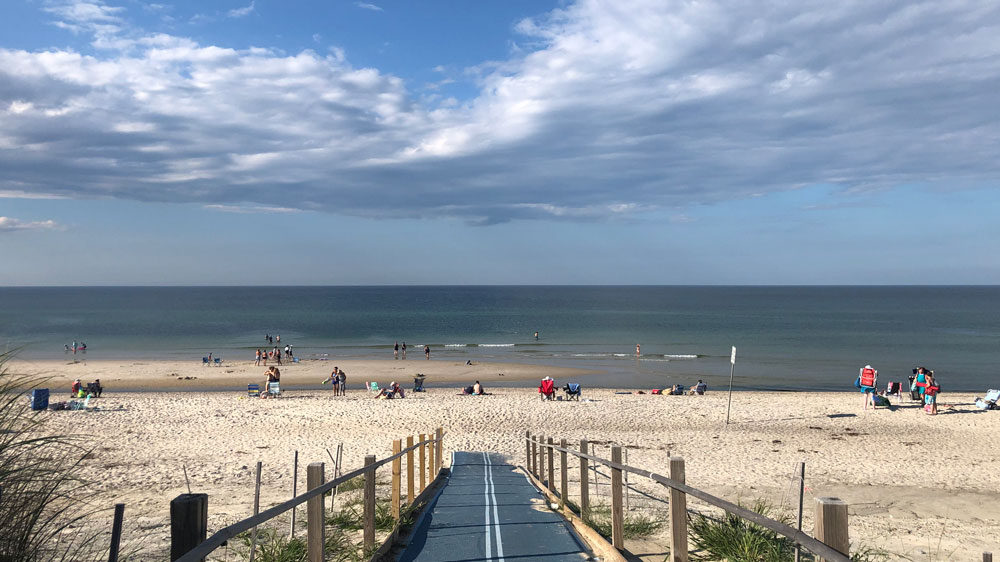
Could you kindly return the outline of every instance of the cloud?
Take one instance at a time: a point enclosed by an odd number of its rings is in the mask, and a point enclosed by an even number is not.
[[[0,47],[0,190],[70,197],[111,197],[147,201],[179,201],[238,208],[272,207],[277,193],[283,206],[369,217],[460,217],[482,225],[514,219],[601,220],[659,212],[680,218],[688,207],[822,184],[831,186],[833,196],[919,183],[941,187],[996,186],[1000,173],[1000,116],[995,101],[1000,74],[1000,5],[972,2],[844,2],[746,3],[583,0],[516,24],[519,48],[505,60],[484,62],[468,71],[479,91],[465,100],[444,99],[408,89],[405,80],[376,69],[353,67],[343,51],[284,53],[276,49],[222,47],[174,35],[150,33],[127,24],[122,10],[99,2],[75,2],[47,7],[66,26],[91,35],[104,51],[88,54],[62,48],[32,51]]]
[[[0,216],[0,233],[19,231],[36,230],[53,230],[59,228],[58,224],[51,220],[31,222],[22,221],[15,218]]]
[[[359,8],[374,11],[381,12],[385,11],[381,7],[374,4],[369,3],[365,2],[355,2],[354,5]]]
[[[232,9],[227,12],[227,17],[232,18],[242,18],[250,14],[255,11],[255,1],[251,1],[250,5],[240,8]]]
[[[302,211],[299,209],[285,207],[265,206],[221,205],[213,204],[203,206],[206,209],[224,212],[242,214],[260,214],[283,213],[294,213]]]

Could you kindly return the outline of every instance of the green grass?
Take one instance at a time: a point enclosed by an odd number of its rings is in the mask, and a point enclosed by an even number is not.
[[[777,533],[727,512],[721,520],[714,520],[700,514],[693,515],[690,520],[689,532],[693,545],[703,553],[699,556],[702,560],[713,560],[733,562],[786,562],[794,559],[795,544],[789,539]],[[757,499],[749,506],[744,506],[757,513],[788,524],[788,518],[780,514],[776,514],[774,508],[766,501]]]
[[[649,536],[655,533],[662,527],[663,523],[643,514],[631,513],[625,513],[623,522],[624,538],[631,539]],[[611,507],[603,504],[592,505],[590,512],[582,519],[586,524],[608,539],[612,537],[612,522]]]

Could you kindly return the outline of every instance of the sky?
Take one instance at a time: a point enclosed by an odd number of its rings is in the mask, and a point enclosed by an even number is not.
[[[985,1],[858,1],[736,2],[661,0],[348,1],[338,0],[6,0],[0,11],[0,286],[47,285],[794,284],[999,284],[1000,269],[1000,3]]]

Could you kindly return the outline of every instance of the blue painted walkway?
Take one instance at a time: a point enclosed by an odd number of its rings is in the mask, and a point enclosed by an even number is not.
[[[547,509],[544,497],[514,467],[499,460],[499,456],[486,453],[459,452],[454,454],[451,475],[444,489],[428,509],[415,531],[408,546],[399,558],[400,562],[466,562],[483,561],[578,562],[590,559],[591,554],[560,515]]]

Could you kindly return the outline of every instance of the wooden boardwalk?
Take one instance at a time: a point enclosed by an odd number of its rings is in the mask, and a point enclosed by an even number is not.
[[[593,559],[592,554],[559,514],[548,509],[544,497],[526,478],[511,465],[504,463],[497,454],[479,452],[455,452],[450,477],[445,487],[420,520],[406,549],[399,558],[400,562],[464,562],[487,561],[577,562]]]

